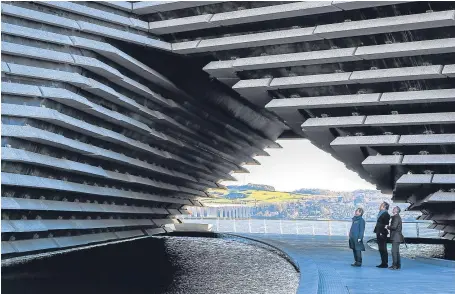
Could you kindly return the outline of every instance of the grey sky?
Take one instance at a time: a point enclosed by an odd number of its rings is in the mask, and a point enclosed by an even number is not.
[[[354,172],[348,170],[343,163],[335,159],[329,154],[321,150],[314,146],[307,140],[299,139],[301,140],[287,140],[277,141],[284,147],[281,149],[269,149],[265,150],[270,154],[269,158],[260,156],[255,158],[262,164],[259,166],[244,166],[251,172],[248,174],[232,174],[239,181],[235,182],[223,182],[224,185],[239,185],[249,183],[272,185],[279,191],[291,191],[300,188],[317,188],[341,191],[350,191],[358,189],[375,189],[375,187],[362,179]]]

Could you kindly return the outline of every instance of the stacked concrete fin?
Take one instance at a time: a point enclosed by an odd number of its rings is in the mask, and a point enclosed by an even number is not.
[[[190,96],[157,71],[140,61],[140,57],[124,49],[120,50],[116,44],[150,49],[155,58],[159,58],[160,51],[171,51],[171,43],[158,38],[149,32],[148,22],[139,16],[150,11],[165,11],[172,8],[172,2],[153,5],[125,2],[3,2],[2,7],[2,178],[2,254],[19,255],[163,233],[170,230],[172,224],[181,222],[177,216],[187,214],[187,206],[200,206],[207,189],[221,187],[220,180],[235,180],[231,172],[248,172],[242,165],[259,163],[252,157],[256,155],[266,156],[265,147],[280,147],[273,141],[279,136],[265,136],[266,132],[236,119],[236,113]],[[253,107],[245,105],[245,109],[271,124],[275,122]],[[275,117],[276,123],[288,128]],[[189,109],[199,109],[196,114]]]
[[[161,19],[151,12],[148,19],[150,31],[171,42],[172,52],[192,56],[211,56],[216,59],[203,68],[209,75],[230,87],[250,103],[267,109],[283,119],[291,130],[283,133],[282,138],[307,138],[315,145],[332,155],[369,182],[375,183],[382,192],[393,193],[393,201],[411,203],[409,209],[422,211],[421,219],[435,221],[431,227],[442,231],[444,239],[455,239],[454,193],[455,189],[455,82],[455,7],[451,4],[421,2],[351,1],[334,1],[330,2],[262,3],[219,3],[197,8],[180,8],[160,14]]]

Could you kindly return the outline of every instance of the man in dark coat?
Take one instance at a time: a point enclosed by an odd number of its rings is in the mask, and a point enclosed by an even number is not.
[[[402,234],[402,220],[399,214],[401,210],[397,205],[393,210],[393,215],[391,219],[391,225],[386,227],[390,230],[390,238],[392,245],[392,252],[393,264],[389,269],[397,270],[401,268],[401,261],[400,257],[399,248],[400,244],[404,242],[404,237]]]
[[[376,225],[374,229],[374,233],[376,233],[377,241],[381,258],[381,264],[376,267],[383,268],[387,268],[388,266],[387,240],[388,232],[386,228],[389,224],[390,218],[389,212],[388,214],[389,205],[387,202],[383,202],[380,206],[380,210],[377,217],[377,221]]]
[[[365,221],[362,217],[364,212],[363,208],[359,208],[355,211],[355,215],[352,219],[352,224],[349,235],[349,246],[353,251],[355,262],[352,266],[360,267],[362,264],[362,256],[361,251],[365,251],[365,247],[363,243],[364,234],[365,228]]]

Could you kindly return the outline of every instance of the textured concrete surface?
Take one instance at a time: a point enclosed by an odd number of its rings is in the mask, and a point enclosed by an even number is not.
[[[340,293],[357,294],[380,294],[391,293],[410,294],[423,293],[446,294],[455,293],[454,283],[455,279],[455,269],[435,264],[425,263],[402,257],[402,269],[398,271],[375,268],[380,262],[379,253],[371,249],[363,252],[363,266],[359,268],[350,266],[353,261],[353,255],[348,245],[348,241],[346,237],[317,236],[261,234],[239,234],[266,242],[281,249],[291,256],[301,267],[301,281],[298,293],[336,294]],[[316,291],[312,282],[306,277],[314,275],[305,270],[317,270],[319,278]],[[391,266],[391,256],[389,255],[389,263]],[[314,267],[310,267],[310,263],[314,264]]]

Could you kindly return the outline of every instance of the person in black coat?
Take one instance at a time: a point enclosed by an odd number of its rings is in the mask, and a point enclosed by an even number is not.
[[[387,202],[383,202],[380,206],[380,210],[377,217],[377,221],[376,225],[374,229],[374,233],[376,233],[377,241],[381,258],[381,264],[376,267],[383,268],[387,268],[388,266],[387,240],[388,232],[386,228],[389,224],[390,218],[389,212],[388,214],[389,205]]]
[[[391,219],[391,225],[386,227],[390,230],[390,240],[392,244],[392,252],[393,264],[389,269],[397,270],[401,268],[401,261],[400,257],[399,248],[400,244],[404,242],[404,237],[402,234],[402,220],[399,214],[401,210],[397,205],[393,210],[393,215]]]
[[[360,267],[362,264],[362,256],[361,251],[365,251],[365,247],[363,243],[364,234],[365,228],[365,220],[362,218],[364,211],[361,207],[355,210],[355,215],[352,219],[352,223],[351,228],[349,234],[349,246],[353,251],[355,263],[351,264],[353,266]]]

